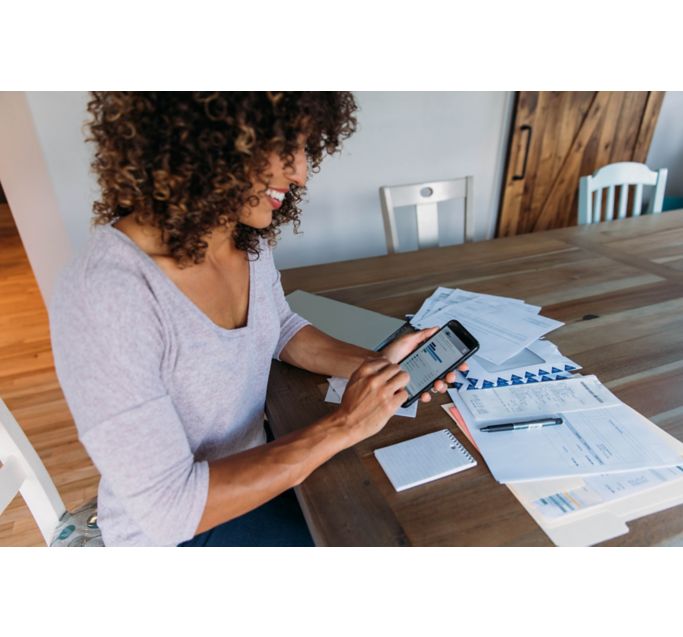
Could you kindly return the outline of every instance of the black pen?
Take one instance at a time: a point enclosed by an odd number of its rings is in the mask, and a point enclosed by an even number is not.
[[[547,418],[545,419],[541,419],[512,423],[499,424],[486,426],[481,428],[480,431],[485,432],[510,431],[528,429],[534,429],[549,426],[561,425],[563,421],[562,418]]]

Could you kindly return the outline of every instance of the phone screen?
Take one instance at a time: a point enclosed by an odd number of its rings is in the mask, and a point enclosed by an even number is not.
[[[410,382],[405,388],[411,398],[431,385],[433,381],[439,377],[471,350],[455,333],[451,328],[447,325],[412,354],[400,363],[400,367],[410,375]]]

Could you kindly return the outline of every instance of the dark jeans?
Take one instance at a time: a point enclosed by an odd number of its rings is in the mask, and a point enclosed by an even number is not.
[[[217,526],[179,545],[180,546],[259,546],[263,547],[306,546],[314,546],[314,544],[293,490],[288,491],[240,517]]]
[[[296,546],[314,546],[314,544],[293,490],[291,489],[240,517],[217,526],[179,545],[180,546],[269,546],[273,547]],[[267,440],[272,440],[272,435],[266,425]]]

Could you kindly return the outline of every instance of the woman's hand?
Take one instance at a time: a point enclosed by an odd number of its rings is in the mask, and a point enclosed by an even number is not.
[[[381,355],[393,363],[398,363],[415,349],[417,348],[419,344],[431,338],[440,328],[438,327],[432,327],[410,334],[405,335],[394,341],[380,351]],[[455,372],[450,372],[446,375],[445,380],[437,380],[434,385],[432,390],[441,393],[445,393],[449,384],[455,383],[456,377]],[[420,398],[420,402],[429,402],[431,398],[430,392],[424,392]],[[465,371],[469,368],[465,362],[457,368],[461,371]]]
[[[372,358],[363,363],[350,377],[343,395],[340,410],[345,418],[346,425],[352,433],[355,443],[379,432],[388,420],[408,397],[405,387],[409,381],[409,375],[394,364],[384,358]]]

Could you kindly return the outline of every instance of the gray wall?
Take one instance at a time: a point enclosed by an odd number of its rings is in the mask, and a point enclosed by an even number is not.
[[[378,195],[379,186],[473,175],[475,179],[476,239],[490,238],[494,231],[512,103],[510,92],[357,92],[359,131],[348,141],[340,155],[324,160],[321,172],[311,178],[299,236],[285,228],[275,255],[279,268],[285,268],[378,255],[386,252]],[[48,298],[55,274],[70,255],[81,249],[88,237],[92,203],[97,191],[95,181],[88,168],[90,148],[84,144],[87,94],[83,92],[0,93],[0,131],[4,136],[0,149],[0,176],[43,294]],[[683,196],[683,92],[667,93],[647,161],[653,168],[665,166],[670,169],[667,194]],[[441,220],[448,242],[460,241],[461,210],[453,206],[451,216]],[[401,239],[411,238],[411,223],[403,210]]]
[[[325,159],[320,172],[310,180],[308,202],[303,211],[300,235],[294,235],[290,229],[284,229],[275,255],[279,267],[284,268],[385,254],[386,248],[378,192],[380,186],[474,175],[476,239],[490,238],[494,232],[507,136],[511,94],[503,92],[411,92],[389,93],[361,92],[355,94],[359,105],[359,130],[345,144],[341,155]],[[462,238],[462,210],[454,208],[450,224],[445,213],[440,221],[446,233],[446,243],[460,242]],[[413,222],[406,209],[400,218],[399,237],[409,247],[415,244],[414,235],[408,232]]]
[[[475,175],[476,238],[491,238],[494,228],[512,94],[503,92],[401,92],[385,93],[357,93],[359,130],[345,145],[342,153],[323,162],[321,172],[311,178],[302,217],[301,234],[295,236],[289,227],[284,229],[275,255],[280,269],[383,254],[386,250],[378,196],[378,186]],[[67,233],[75,250],[79,250],[87,240],[92,201],[97,192],[95,181],[88,168],[90,147],[84,144],[87,92],[31,92],[27,97],[37,136],[41,143]],[[447,244],[462,241],[462,210],[454,205],[451,210],[445,208],[441,221]],[[414,223],[406,211],[401,211],[399,234],[409,248],[414,241],[411,229]]]
[[[88,92],[27,92],[26,96],[33,120],[37,136],[44,151],[45,160],[66,229],[72,244],[76,250],[85,244],[89,232],[92,202],[99,195],[96,181],[89,169],[92,149],[90,144],[85,143],[86,132],[83,127],[87,118],[86,108]]]
[[[46,150],[39,140],[25,93],[21,92],[0,92],[0,178],[16,224],[34,274],[44,299],[49,299],[58,273],[73,253],[73,247],[65,227],[62,209],[56,196],[54,180],[48,169],[46,155],[55,154],[59,147]],[[69,168],[63,185],[68,189],[73,188],[71,179],[76,168]],[[80,144],[80,140],[66,136],[61,142],[72,146]]]
[[[667,92],[664,99],[647,159],[647,164],[651,169],[668,168],[668,175],[665,196],[683,197],[683,92]]]

